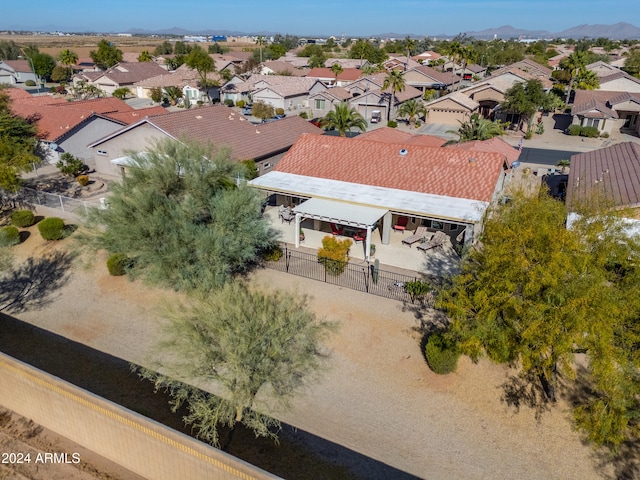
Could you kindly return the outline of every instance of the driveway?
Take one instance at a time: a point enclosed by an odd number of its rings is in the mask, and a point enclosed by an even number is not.
[[[458,136],[454,133],[449,133],[449,131],[456,131],[458,127],[451,125],[430,123],[423,126],[417,130],[417,133],[422,134],[435,136],[447,139],[448,140],[457,140]]]

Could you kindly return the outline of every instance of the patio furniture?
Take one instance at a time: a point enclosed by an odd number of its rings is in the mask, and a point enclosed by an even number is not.
[[[283,223],[286,221],[288,223],[295,219],[295,214],[291,209],[287,208],[286,208],[282,211],[281,211],[279,215]]]
[[[331,228],[333,236],[342,235],[343,235],[343,228],[340,227],[340,228],[333,223],[330,223]]]
[[[393,227],[395,231],[401,231],[404,235],[404,232],[408,223],[408,217],[404,216],[399,216],[396,223]]]
[[[366,233],[362,231],[357,231],[353,236],[355,243],[357,243],[366,239]]]
[[[448,239],[448,235],[441,231],[437,231],[430,240],[424,242],[417,246],[418,249],[426,252],[426,251],[434,248],[443,246],[444,242]]]
[[[410,246],[411,249],[412,244],[423,240],[427,237],[428,233],[427,227],[423,226],[419,226],[412,235],[402,240],[402,243]]]

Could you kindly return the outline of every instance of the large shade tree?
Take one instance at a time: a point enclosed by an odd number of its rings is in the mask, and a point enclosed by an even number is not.
[[[126,254],[131,260],[129,275],[142,277],[152,283],[180,290],[209,290],[218,287],[235,276],[247,272],[258,262],[261,250],[273,244],[277,235],[261,215],[261,201],[254,190],[244,186],[236,186],[235,179],[241,166],[230,161],[228,151],[180,141],[163,141],[142,153],[131,153],[132,163],[127,169],[124,182],[113,185],[108,208],[103,210],[95,209],[89,211],[86,227],[79,235],[81,241],[92,250],[103,249],[111,253]]]
[[[321,124],[325,128],[337,130],[340,136],[345,137],[354,127],[362,132],[366,131],[368,125],[366,120],[352,107],[346,102],[341,102],[334,105],[334,109],[326,114],[326,116],[322,119]]]
[[[501,203],[488,215],[480,246],[470,251],[462,264],[461,272],[440,294],[437,305],[447,311],[452,320],[449,336],[457,341],[462,351],[475,359],[485,355],[495,362],[509,364],[520,370],[521,389],[510,390],[512,397],[523,391],[537,404],[556,399],[558,394],[579,390],[578,384],[586,385],[579,395],[575,394],[577,424],[597,443],[615,446],[627,439],[636,438],[640,408],[638,397],[640,384],[638,347],[640,343],[640,245],[624,231],[624,224],[613,214],[584,214],[570,229],[566,228],[567,207],[544,193],[530,195],[520,192],[511,192],[510,201]],[[577,354],[587,354],[586,372],[576,368]]]
[[[172,404],[177,409],[184,403],[188,410],[185,421],[194,426],[199,437],[216,445],[220,445],[218,429],[222,426],[230,427],[231,431],[222,447],[229,447],[236,424],[242,424],[253,430],[257,436],[275,437],[281,423],[265,413],[288,408],[289,402],[321,369],[323,359],[322,342],[334,325],[316,317],[309,307],[308,297],[280,291],[270,292],[251,289],[241,283],[229,283],[220,291],[192,301],[190,305],[172,309],[169,314],[170,323],[167,332],[167,339],[162,348],[174,353],[175,363],[163,366],[163,370],[171,372],[171,378],[145,369],[139,370],[142,376],[154,382],[158,388],[168,390],[173,397]],[[208,381],[219,395],[211,395],[172,378],[190,378],[200,383]]]
[[[107,40],[103,39],[98,44],[98,49],[90,51],[90,56],[93,62],[101,69],[107,69],[122,61],[123,56],[123,52]]]
[[[553,98],[545,92],[542,83],[537,79],[531,79],[523,83],[523,82],[516,83],[505,92],[504,101],[500,104],[500,108],[504,111],[520,115],[520,123],[519,127],[522,128],[522,124],[526,121],[528,127],[527,131],[530,131],[534,118],[536,112],[540,109],[549,107],[553,103]]]

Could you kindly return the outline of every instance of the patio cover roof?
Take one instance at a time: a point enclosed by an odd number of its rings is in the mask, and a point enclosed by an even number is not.
[[[488,202],[483,201],[409,191],[299,175],[276,171],[273,171],[248,182],[250,186],[269,192],[275,192],[293,196],[332,200],[398,212],[410,215],[429,217],[468,224],[480,222],[488,206]]]
[[[364,228],[371,227],[383,216],[387,213],[387,210],[378,208],[370,207],[343,202],[316,198],[312,198],[295,207],[295,213],[299,213],[305,217],[323,221]]]

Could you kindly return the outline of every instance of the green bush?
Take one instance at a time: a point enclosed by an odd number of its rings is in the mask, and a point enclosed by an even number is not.
[[[29,210],[16,210],[11,215],[11,223],[17,227],[24,228],[32,226],[35,222],[35,215]]]
[[[81,186],[87,186],[89,183],[89,176],[87,175],[80,175],[76,177],[76,179]]]
[[[450,342],[440,333],[435,333],[429,337],[425,349],[425,357],[430,368],[434,373],[441,374],[447,374],[455,371],[460,353],[456,346]]]
[[[580,135],[583,136],[591,138],[597,138],[600,134],[599,130],[595,127],[589,126],[585,126],[584,128],[583,126]]]
[[[609,136],[610,136],[608,132],[603,132],[600,136],[600,137],[605,138],[609,138]]]
[[[58,240],[64,237],[64,222],[62,219],[55,217],[50,217],[45,219],[38,223],[38,229],[41,235],[44,240]]]
[[[243,100],[241,99],[236,102],[236,106],[240,108],[244,108],[244,107],[246,104],[247,103]]]
[[[412,303],[419,299],[422,300],[432,289],[430,283],[425,281],[419,280],[405,282],[405,290],[410,296]]]
[[[575,124],[568,126],[568,131],[569,135],[573,136],[577,136],[581,134],[582,127],[579,125]]]
[[[121,276],[126,274],[126,270],[130,267],[131,261],[127,255],[121,253],[112,254],[108,259],[106,263],[109,274],[113,276]]]
[[[282,248],[276,244],[264,250],[262,256],[265,261],[278,261],[282,257],[283,253]]]
[[[234,101],[230,99],[225,99],[224,102],[224,104],[230,107],[233,107],[234,105]]]
[[[36,82],[33,80],[26,80],[25,82],[25,86],[32,87],[36,86]]]
[[[4,247],[16,245],[20,242],[20,234],[19,229],[15,226],[4,226],[0,228],[0,247]]]
[[[390,120],[387,122],[387,126],[391,128],[397,128],[398,125],[396,121],[392,120]]]
[[[283,108],[276,108],[275,111],[276,115],[284,115],[285,112]]]
[[[88,168],[84,163],[82,159],[78,158],[67,152],[65,152],[60,156],[60,160],[56,163],[56,167],[64,174],[69,176],[76,177],[86,171]]]
[[[308,115],[306,111],[304,111],[299,113],[299,116],[304,119],[308,119]]]

